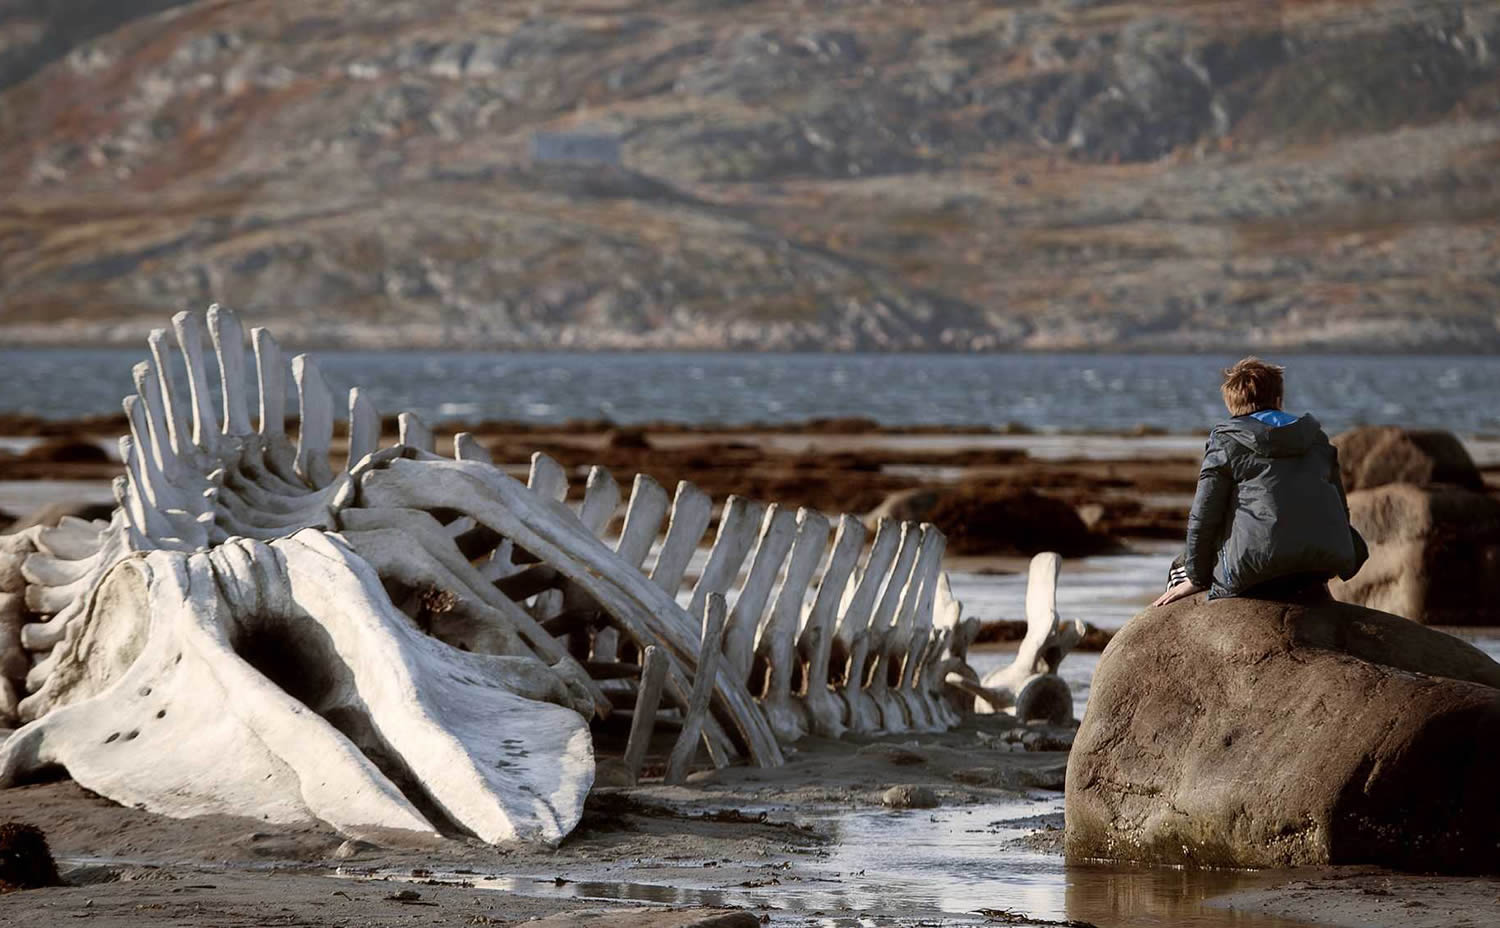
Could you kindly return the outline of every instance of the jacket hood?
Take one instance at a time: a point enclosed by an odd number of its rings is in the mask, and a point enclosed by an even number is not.
[[[1273,427],[1249,415],[1236,417],[1216,427],[1215,431],[1232,439],[1261,456],[1278,458],[1299,456],[1327,440],[1319,422],[1311,414],[1305,414],[1289,425]]]

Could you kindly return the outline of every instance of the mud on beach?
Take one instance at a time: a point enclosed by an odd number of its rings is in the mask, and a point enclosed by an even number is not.
[[[115,805],[63,779],[0,792],[0,819],[33,823],[45,830],[68,886],[0,896],[0,924],[406,925],[507,924],[550,918],[544,925],[730,926],[769,923],[790,925],[1075,923],[1219,926],[1500,924],[1500,886],[1493,881],[1425,878],[1359,868],[1300,873],[1207,873],[1065,866],[1060,855],[1061,791],[1068,733],[1018,728],[1003,719],[981,719],[946,734],[803,742],[783,769],[699,770],[683,788],[650,782],[651,760],[645,785],[625,789],[605,762],[581,826],[556,849],[498,849],[454,835],[433,848],[383,849],[347,842],[332,830],[219,817],[174,820]],[[999,431],[889,430],[863,423],[827,422],[773,429],[612,428],[603,423],[551,429],[485,424],[470,428],[509,471],[523,477],[532,452],[543,451],[570,469],[603,463],[618,475],[647,471],[665,485],[687,478],[718,498],[731,493],[836,511],[870,512],[897,495],[936,488],[955,492],[937,513],[972,522],[976,510],[1036,497],[1072,511],[1093,554],[1129,550],[1180,535],[1196,476],[1202,437],[1145,435],[1041,436]],[[1,429],[0,509],[22,516],[41,500],[104,499],[120,465],[108,449],[123,428],[109,418]],[[1016,572],[1039,536],[1023,518],[1008,518],[953,561],[976,574]],[[1500,485],[1500,468],[1493,454],[1481,461],[1489,485]],[[894,801],[933,808],[889,808],[884,800],[896,786]],[[451,427],[440,432],[438,451],[450,451]]]

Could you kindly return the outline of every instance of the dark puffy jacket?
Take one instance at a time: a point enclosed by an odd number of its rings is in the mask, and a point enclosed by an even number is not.
[[[1210,435],[1189,520],[1184,565],[1188,577],[1198,587],[1211,589],[1210,598],[1238,595],[1270,581],[1297,576],[1350,579],[1369,555],[1363,540],[1350,525],[1336,451],[1314,417],[1306,415],[1287,425],[1274,428],[1251,416],[1236,417],[1216,427]]]

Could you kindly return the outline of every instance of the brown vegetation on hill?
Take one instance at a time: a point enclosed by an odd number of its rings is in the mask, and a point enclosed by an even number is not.
[[[133,341],[170,308],[226,301],[295,342],[370,346],[820,348],[1476,348],[1500,346],[1494,261],[1500,250],[1500,11],[1468,0],[1247,4],[1223,0],[1145,5],[1107,0],[729,3],[695,0],[491,4],[467,0],[345,3],[336,19],[292,0],[218,3],[201,0],[67,0],[0,6],[0,330],[7,342]],[[621,140],[622,164],[537,163],[528,155],[535,132],[592,132]]]

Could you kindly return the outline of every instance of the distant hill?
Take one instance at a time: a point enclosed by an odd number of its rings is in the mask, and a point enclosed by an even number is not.
[[[0,344],[135,340],[172,310],[223,301],[290,342],[357,346],[780,349],[1221,349],[1500,350],[1500,6],[1492,2],[1022,0],[610,0],[349,0],[335,7],[292,0],[0,0]]]

